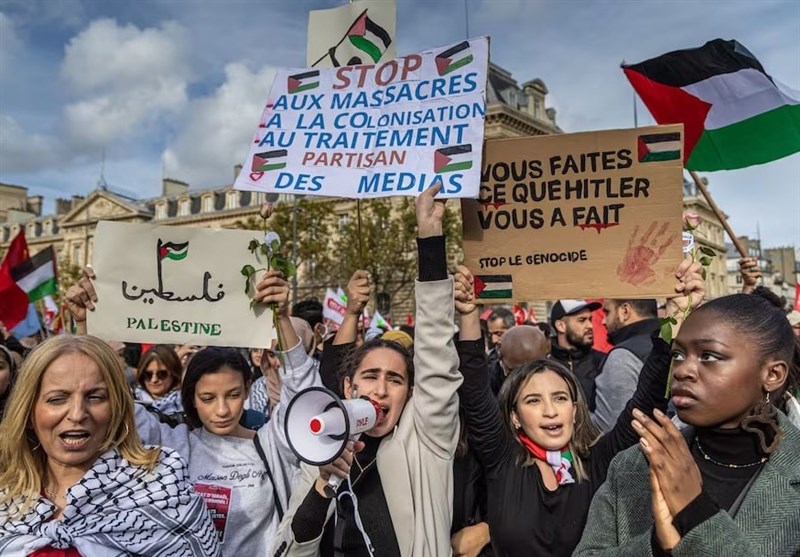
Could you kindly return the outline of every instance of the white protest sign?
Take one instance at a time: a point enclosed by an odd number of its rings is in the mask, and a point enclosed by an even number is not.
[[[248,231],[120,223],[101,221],[96,229],[92,264],[97,276],[95,287],[98,297],[95,311],[88,312],[88,333],[105,339],[133,342],[208,345],[268,348],[277,336],[273,325],[272,311],[261,303],[250,309],[251,296],[245,293],[246,280],[240,269],[247,264],[260,268],[264,266],[248,248],[249,241],[262,237],[258,232]]]
[[[344,319],[346,312],[346,302],[342,303],[341,298],[332,289],[328,288],[324,299],[323,308],[323,317],[330,320],[338,325],[341,325]]]
[[[317,69],[284,69],[277,72],[245,164],[234,185],[235,189],[283,193],[358,198],[371,198],[398,195],[416,195],[435,184],[441,184],[443,197],[478,197],[485,112],[485,93],[488,59],[488,38],[482,37],[378,64]]]
[[[307,66],[311,68],[335,67],[379,62],[397,58],[395,37],[396,5],[393,0],[361,0],[330,9],[309,11],[307,54]]]

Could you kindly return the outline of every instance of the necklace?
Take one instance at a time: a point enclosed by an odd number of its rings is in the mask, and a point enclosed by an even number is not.
[[[767,457],[763,457],[757,461],[752,463],[744,464],[732,464],[722,463],[715,460],[710,457],[703,449],[699,441],[699,437],[695,437],[695,442],[699,451],[705,460],[712,463],[718,466],[735,469],[748,468],[760,465],[767,461]]]
[[[357,483],[367,470],[368,470],[377,462],[377,457],[374,457],[370,462],[363,466],[359,463],[357,459],[354,459],[358,467],[359,471],[358,475],[353,482],[353,486]]]
[[[62,500],[66,500],[66,494],[62,495],[60,495],[57,493],[45,487],[44,492],[47,497],[52,500],[60,499]]]

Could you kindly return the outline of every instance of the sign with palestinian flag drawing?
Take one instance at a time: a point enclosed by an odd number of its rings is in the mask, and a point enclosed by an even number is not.
[[[396,7],[394,0],[359,0],[336,8],[310,11],[308,24],[307,67],[316,69],[349,65],[374,64],[397,58],[395,37]]]
[[[414,196],[435,184],[440,184],[443,197],[474,197],[478,194],[485,114],[485,94],[488,64],[488,38],[482,37],[395,59],[384,60],[380,29],[367,16],[373,12],[369,8],[358,25],[359,36],[347,35],[342,43],[362,50],[362,65],[278,70],[256,130],[244,167],[234,183],[235,189],[279,193],[357,198],[371,198],[398,195]],[[340,62],[339,50],[334,49],[329,56]]]
[[[800,151],[800,99],[797,93],[784,88],[770,76],[752,53],[735,40],[715,39],[698,48],[676,51],[633,65],[623,65],[624,73],[659,124],[683,123],[685,132],[684,151],[685,167],[690,170],[711,171],[740,168],[772,161]]]
[[[247,231],[121,223],[102,221],[97,226],[92,262],[97,278],[94,285],[99,298],[95,310],[88,312],[88,332],[103,339],[129,342],[260,347],[269,347],[276,334],[273,325],[271,310],[261,304],[250,309],[250,297],[245,292],[245,280],[240,271],[244,265],[258,265],[247,246],[257,233]]]
[[[464,261],[475,277],[475,295],[479,302],[550,300],[574,298],[647,298],[664,296],[673,293],[675,269],[681,260],[683,131],[679,125],[486,141],[478,199],[462,199]]]

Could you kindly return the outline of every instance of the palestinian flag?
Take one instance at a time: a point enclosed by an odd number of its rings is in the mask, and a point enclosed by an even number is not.
[[[800,101],[795,93],[789,93],[775,83],[752,53],[735,40],[715,39],[698,48],[671,52],[635,65],[623,65],[623,70],[634,88],[659,124],[684,123],[684,164],[687,169],[709,171],[740,168],[773,161],[800,151]]]
[[[56,277],[56,258],[55,251],[51,246],[44,249],[29,259],[27,259],[15,267],[11,267],[11,276],[17,284],[28,296],[28,303],[40,300],[49,294],[55,294],[58,290],[58,281]]]
[[[317,88],[319,85],[319,71],[316,70],[292,75],[287,77],[287,90],[289,94],[296,94]]]
[[[662,133],[660,134],[652,134],[642,135],[638,137],[637,141],[638,161],[641,163],[647,162],[676,160],[680,159],[681,151],[681,137],[680,133]]]
[[[252,168],[252,172],[266,172],[279,169],[282,169],[286,167],[287,149],[281,149],[266,152],[258,153],[253,156]]]
[[[443,173],[467,170],[472,168],[472,148],[471,144],[465,144],[456,146],[438,149],[434,152],[434,173]]]
[[[510,275],[476,275],[474,278],[474,288],[476,299],[507,299],[512,297],[512,279]]]
[[[165,259],[180,260],[184,259],[188,254],[188,250],[189,242],[179,243],[166,242],[162,244],[159,239],[159,259],[161,260]]]
[[[470,49],[469,41],[464,41],[442,52],[436,56],[435,60],[437,71],[440,76],[444,76],[465,66],[474,61]]]
[[[375,63],[379,61],[392,42],[390,35],[385,29],[370,19],[367,15],[367,10],[364,11],[348,30],[347,37],[350,42],[354,47],[363,52]]]

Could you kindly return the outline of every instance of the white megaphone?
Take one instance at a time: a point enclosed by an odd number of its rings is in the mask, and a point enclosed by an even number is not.
[[[310,387],[298,393],[291,401],[286,409],[285,428],[286,435],[290,448],[301,461],[314,466],[322,466],[335,461],[344,450],[349,440],[355,440],[364,432],[373,428],[382,412],[381,406],[367,398],[343,399],[324,387]],[[332,475],[327,485],[335,491],[341,481],[339,477]]]

